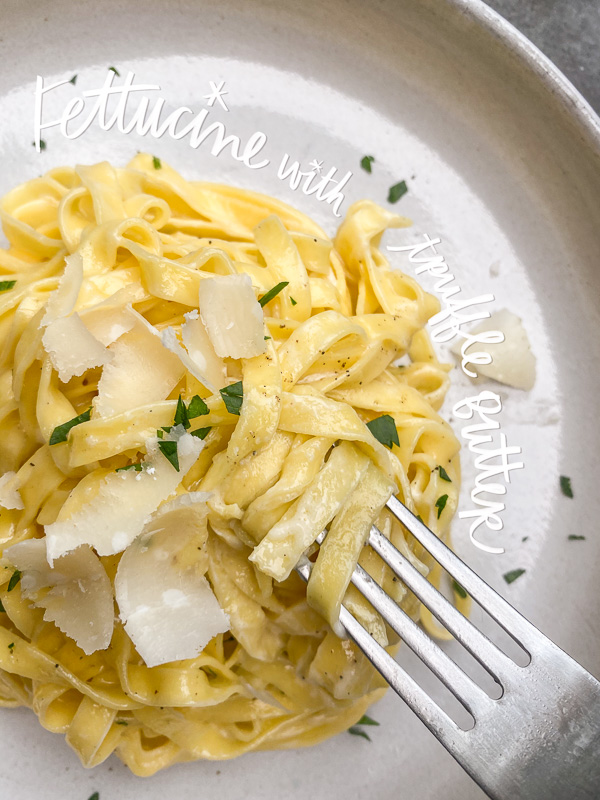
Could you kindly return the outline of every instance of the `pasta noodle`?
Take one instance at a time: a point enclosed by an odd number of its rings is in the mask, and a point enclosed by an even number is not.
[[[392,491],[443,538],[455,510],[460,479],[457,440],[438,412],[448,386],[448,366],[438,362],[423,326],[439,306],[412,278],[390,268],[378,246],[385,228],[406,226],[409,222],[365,200],[352,205],[333,242],[310,218],[275,199],[244,190],[183,179],[168,166],[139,153],[124,170],[107,164],[56,169],[9,192],[1,201],[0,216],[9,247],[0,251],[0,472],[0,704],[31,707],[45,728],[65,735],[85,766],[96,766],[114,752],[137,774],[147,776],[177,761],[230,758],[249,751],[311,745],[350,727],[384,691],[384,683],[354,644],[335,635],[341,601],[391,653],[398,643],[374,609],[348,583],[358,561],[415,620],[420,604],[364,544],[374,521],[424,575],[433,566],[422,549],[383,508]],[[304,552],[316,563],[307,589],[292,568]],[[394,431],[390,442],[377,429],[387,421]],[[326,526],[330,531],[320,549],[314,540]]]

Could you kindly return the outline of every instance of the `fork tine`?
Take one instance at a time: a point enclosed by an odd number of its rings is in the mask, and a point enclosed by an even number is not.
[[[385,592],[359,564],[353,573],[352,582],[402,639],[434,673],[472,714],[476,718],[477,714],[491,707],[494,702]]]
[[[470,568],[448,547],[397,499],[393,495],[385,505],[446,571],[459,582],[475,601],[479,603],[504,629],[511,637],[526,649],[542,638],[546,639],[542,634]]]
[[[515,665],[493,642],[480,631],[465,617],[411,564],[377,528],[373,525],[368,542],[373,549],[405,584],[470,653],[475,657],[484,668],[496,681],[505,683],[509,675],[515,672]]]
[[[346,632],[393,689],[439,740],[451,751],[465,744],[465,733],[431,698],[408,674],[383,647],[376,642],[368,632],[343,605],[338,619]],[[296,566],[296,570],[305,581],[309,580],[312,564],[306,557],[302,557]]]

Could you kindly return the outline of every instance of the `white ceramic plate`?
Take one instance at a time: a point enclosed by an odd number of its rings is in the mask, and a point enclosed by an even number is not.
[[[273,194],[304,209],[332,233],[337,223],[329,206],[286,185],[275,172],[285,152],[307,168],[313,158],[338,168],[338,177],[352,170],[342,211],[364,195],[384,203],[389,185],[406,178],[410,191],[395,208],[415,220],[411,234],[390,233],[387,242],[395,245],[428,234],[442,238],[441,249],[465,298],[492,292],[497,301],[490,308],[508,307],[523,318],[537,359],[538,379],[530,394],[489,384],[503,396],[502,429],[511,445],[520,445],[525,468],[514,472],[506,497],[503,530],[485,541],[506,547],[505,555],[485,555],[469,542],[467,520],[455,523],[454,536],[459,552],[560,645],[594,673],[600,674],[600,594],[597,590],[600,540],[595,529],[600,510],[596,464],[600,445],[597,423],[600,277],[597,265],[600,196],[600,135],[597,120],[569,83],[524,39],[479,2],[435,0],[296,2],[124,2],[120,0],[91,4],[57,1],[34,4],[3,3],[0,85],[1,192],[58,164],[108,159],[123,164],[139,149],[148,149],[191,177],[235,183]],[[92,772],[84,771],[61,737],[41,730],[34,715],[24,710],[0,712],[0,734],[3,744],[0,796],[29,800],[84,800],[97,789],[102,800],[210,797],[243,798],[368,798],[474,800],[483,795],[399,700],[390,694],[372,713],[382,724],[372,732],[373,744],[347,734],[308,750],[250,755],[230,763],[181,765],[144,782],[134,777],[114,758]],[[71,142],[55,128],[42,134],[48,148],[40,155],[32,148],[35,76],[40,73],[48,83],[78,75],[77,83],[47,94],[44,120],[79,92],[102,85],[109,65],[135,72],[137,83],[160,84],[169,109],[188,104],[196,112],[205,106],[210,81],[226,81],[228,111],[213,111],[232,132],[246,138],[255,129],[266,133],[269,166],[253,172],[224,153],[218,157],[165,137],[157,141],[93,127]],[[471,455],[465,451],[462,509],[470,507],[468,494],[475,477]],[[456,370],[452,401],[478,392]],[[558,487],[560,473],[572,477],[575,500],[563,498]],[[519,566],[526,574],[508,588],[501,574]],[[372,176],[358,167],[365,153],[376,157]],[[567,541],[572,533],[588,535],[586,541]],[[415,675],[428,687],[428,676],[416,667]],[[405,652],[400,659],[414,668]]]

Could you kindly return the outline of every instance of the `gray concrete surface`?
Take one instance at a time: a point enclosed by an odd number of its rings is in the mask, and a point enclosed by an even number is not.
[[[486,0],[487,4],[503,16],[525,35],[550,58],[578,89],[596,111],[600,114],[600,0]]]

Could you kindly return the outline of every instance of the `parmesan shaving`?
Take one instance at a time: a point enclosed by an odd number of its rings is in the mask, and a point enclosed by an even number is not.
[[[19,490],[19,481],[18,477],[14,471],[9,471],[0,476],[0,506],[6,509],[22,510],[24,506]]]
[[[75,307],[83,279],[83,259],[80,253],[75,253],[65,258],[65,268],[56,290],[50,295],[42,322],[44,326],[71,313]]]
[[[103,344],[92,335],[77,313],[70,316],[59,318],[49,323],[44,332],[42,342],[54,368],[58,373],[60,380],[65,383],[75,376],[81,376],[87,369],[103,366],[111,360],[112,355]]]
[[[158,331],[155,336],[147,327],[140,324],[124,334],[108,348],[113,357],[110,363],[105,366],[98,387],[98,394],[93,403],[95,411],[100,417],[109,417],[129,410],[143,404],[148,404],[164,400],[176,385],[185,371],[182,363],[162,345]]]
[[[193,362],[197,364],[200,370],[215,387],[220,388],[225,385],[227,376],[226,367],[222,360],[216,353],[205,326],[199,316],[198,309],[184,315],[185,322],[181,329],[182,340]]]
[[[62,632],[76,642],[86,655],[105,648],[110,644],[114,625],[113,592],[109,578],[97,555],[89,547],[83,546],[60,558],[52,569],[48,564],[46,556],[46,542],[42,539],[31,539],[16,544],[4,551],[4,556],[18,569],[22,572],[21,591],[24,597],[33,599],[35,605],[44,609],[44,619],[55,623]]]
[[[219,275],[201,280],[199,288],[199,306],[200,316],[217,355],[223,358],[251,358],[265,352],[266,348],[264,337],[264,321],[262,309],[255,296],[250,276],[246,274],[234,274],[232,275]]]
[[[51,565],[53,560],[83,544],[92,545],[100,555],[110,555],[123,551],[141,532],[146,522],[159,505],[173,494],[196,460],[205,443],[197,438],[186,433],[176,442],[180,469],[178,473],[158,448],[158,440],[149,440],[146,445],[147,453],[146,466],[140,473],[132,470],[118,472],[98,470],[83,478],[63,506],[56,522],[46,526],[48,560]]]
[[[532,352],[528,337],[520,318],[508,310],[502,310],[493,314],[469,332],[469,337],[492,331],[498,331],[504,335],[504,341],[499,343],[476,341],[465,350],[468,357],[476,352],[488,355],[491,363],[483,364],[475,360],[477,374],[493,379],[503,384],[524,390],[529,390],[534,386],[536,374],[536,359]],[[452,346],[452,352],[461,356],[461,342]]]
[[[229,619],[220,606],[204,574],[208,560],[203,552],[206,538],[189,523],[182,526],[181,512],[189,514],[198,505],[188,505],[176,508],[158,518],[127,549],[121,558],[115,581],[115,594],[125,629],[147,666],[152,667],[178,660],[195,658],[214,636],[229,630]],[[201,518],[206,531],[206,506]]]

